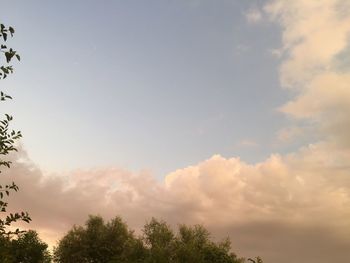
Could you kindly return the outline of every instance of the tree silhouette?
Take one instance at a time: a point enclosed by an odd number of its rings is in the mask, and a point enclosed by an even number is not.
[[[14,230],[7,230],[14,222],[21,220],[29,223],[31,220],[27,212],[7,213],[8,202],[4,199],[9,196],[11,191],[17,192],[19,189],[17,185],[13,182],[9,184],[0,184],[0,213],[5,215],[4,217],[0,217],[0,236],[10,236],[13,234],[18,234],[22,231],[18,229]],[[15,141],[22,137],[21,131],[10,130],[9,125],[13,118],[9,115],[5,113],[5,118],[0,121],[0,168],[5,167],[10,168],[11,162],[2,158],[10,153],[17,150],[15,146]],[[10,37],[13,37],[15,31],[13,27],[7,27],[3,24],[0,24],[0,50],[3,55],[1,59],[5,59],[4,65],[0,66],[0,79],[5,79],[9,74],[13,73],[13,66],[9,64],[14,58],[20,60],[19,54],[13,49],[8,47],[6,43]],[[5,101],[13,98],[1,90],[0,90],[0,101]]]

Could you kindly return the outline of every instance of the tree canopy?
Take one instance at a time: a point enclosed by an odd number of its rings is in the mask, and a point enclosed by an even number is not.
[[[5,263],[47,263],[51,262],[51,258],[48,249],[48,245],[41,240],[38,236],[37,232],[31,230],[24,233],[19,233],[16,239],[11,239],[4,237],[0,237],[0,262]]]
[[[221,242],[215,242],[211,240],[209,232],[202,226],[198,225],[192,226],[180,225],[175,233],[166,222],[153,219],[144,226],[141,235],[136,236],[121,219],[117,217],[106,223],[100,216],[90,216],[85,225],[86,226],[74,226],[59,242],[54,251],[54,256],[55,262],[66,263],[118,263],[140,262],[151,263],[210,263],[214,262],[219,263],[240,263],[244,261],[231,252],[231,247],[230,240],[226,239]]]
[[[54,257],[57,262],[73,263],[86,262],[128,262],[126,259],[133,258],[132,254],[135,253],[135,249],[138,247],[137,240],[121,219],[117,217],[107,223],[100,217],[94,216],[90,216],[89,220],[86,223],[85,227],[79,226],[74,226],[60,241],[58,246],[55,250]]]

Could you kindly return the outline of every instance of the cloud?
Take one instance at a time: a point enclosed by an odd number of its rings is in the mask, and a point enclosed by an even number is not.
[[[349,68],[338,69],[341,56],[349,47],[350,24],[350,13],[343,10],[349,10],[349,5],[343,1],[329,0],[312,1],[304,0],[294,1],[273,1],[265,7],[265,11],[270,15],[271,19],[281,24],[283,31],[282,37],[284,54],[286,58],[283,62],[280,69],[281,85],[294,90],[298,93],[295,98],[281,107],[281,111],[296,119],[313,123],[325,137],[342,145],[350,146],[350,120],[348,116],[350,109],[350,90],[349,86],[350,74]]]
[[[251,8],[244,14],[247,22],[251,24],[255,24],[261,21],[263,17],[263,15],[261,11],[258,8],[254,7],[256,8]]]
[[[272,56],[278,59],[281,58],[282,54],[283,54],[283,50],[279,49],[270,49],[269,52]]]
[[[284,143],[290,142],[296,140],[302,136],[303,136],[304,131],[305,130],[298,126],[291,126],[282,129],[278,131],[277,136],[278,141]]]
[[[141,172],[137,174],[115,168],[76,171],[64,176],[51,176],[43,175],[40,170],[27,161],[14,162],[14,167],[4,173],[4,180],[14,180],[22,188],[10,201],[11,210],[29,210],[34,220],[30,227],[37,229],[46,240],[53,243],[74,224],[82,224],[89,214],[100,214],[107,218],[120,214],[132,228],[138,229],[153,216],[167,220],[174,226],[180,223],[196,224],[201,223],[208,227],[217,237],[231,236],[237,253],[247,256],[260,255],[268,261],[275,260],[289,262],[285,258],[288,253],[298,254],[299,262],[313,262],[305,260],[315,257],[321,262],[330,262],[333,257],[345,257],[347,250],[335,249],[338,244],[350,245],[350,223],[348,219],[350,215],[350,180],[348,180],[350,151],[330,150],[331,145],[320,143],[303,148],[298,152],[284,156],[273,155],[265,161],[251,166],[236,158],[227,159],[218,155],[192,166],[172,172],[165,177],[164,181],[158,181],[150,174]],[[303,253],[296,253],[303,246],[326,246],[320,237],[327,237],[329,254],[320,259],[313,248],[303,249]],[[280,244],[281,240],[285,241],[285,247]],[[267,242],[272,246],[267,249]],[[278,250],[271,248],[276,245]]]

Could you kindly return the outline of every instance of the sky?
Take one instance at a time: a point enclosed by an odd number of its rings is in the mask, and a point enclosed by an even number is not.
[[[274,135],[285,122],[284,116],[276,111],[288,95],[279,88],[277,68],[279,61],[271,53],[272,49],[280,47],[281,41],[279,27],[266,21],[258,24],[246,20],[245,14],[260,2],[231,1],[167,1],[102,1],[54,1],[16,1],[3,5],[3,20],[15,26],[17,31],[13,44],[21,53],[23,60],[16,67],[16,77],[10,79],[7,84],[16,99],[9,107],[23,133],[23,144],[33,160],[45,170],[62,172],[83,167],[95,167],[117,165],[136,171],[146,169],[152,171],[160,177],[178,168],[193,164],[220,153],[226,157],[241,156],[253,163],[264,159],[273,151],[283,151],[287,146],[277,144]]]
[[[82,224],[89,214],[100,214],[107,218],[120,214],[133,228],[138,229],[152,216],[164,219],[174,226],[179,223],[202,224],[209,228],[216,238],[231,237],[234,252],[245,257],[259,255],[267,262],[305,263],[343,261],[349,256],[350,234],[350,135],[350,40],[350,2],[337,0],[250,1],[218,0],[76,1],[23,1],[1,2],[1,18],[3,23],[15,26],[16,33],[10,44],[21,53],[22,61],[15,64],[15,74],[2,83],[2,88],[14,96],[14,100],[3,105],[2,111],[15,115],[14,127],[20,129],[24,135],[18,154],[11,156],[15,165],[3,175],[6,180],[15,180],[22,188],[12,200],[13,209],[25,209],[31,212],[33,220],[32,226],[52,245],[74,224]]]

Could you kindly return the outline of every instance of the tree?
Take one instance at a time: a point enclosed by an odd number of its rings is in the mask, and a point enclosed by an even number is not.
[[[13,37],[15,30],[11,27],[7,27],[0,23],[0,50],[6,63],[0,67],[0,79],[5,79],[9,74],[13,73],[13,66],[9,64],[15,57],[19,62],[20,56],[16,51],[7,47],[6,43],[9,37]],[[13,118],[9,115],[5,113],[5,118],[0,121],[0,156],[6,156],[10,153],[17,150],[14,145],[16,140],[22,137],[21,131],[9,130],[9,125]],[[19,229],[14,230],[16,231],[7,230],[11,224],[19,220],[24,221],[28,223],[31,220],[27,212],[21,212],[12,214],[14,213],[7,214],[4,218],[0,216],[0,236],[16,234],[20,233]],[[13,182],[9,184],[0,184],[0,213],[6,213],[8,203],[4,200],[6,196],[9,196],[11,191],[18,191],[19,189],[17,185]],[[1,157],[0,160],[0,168],[5,167],[10,168],[11,162]],[[12,99],[12,97],[0,90],[0,100],[4,101],[8,99]]]
[[[153,219],[144,226],[144,238],[149,253],[148,262],[157,263],[169,262],[184,263],[210,263],[214,262],[219,263],[239,263],[244,261],[237,258],[235,254],[230,252],[231,248],[229,239],[216,243],[210,240],[210,233],[202,226],[198,225],[192,226],[180,225],[178,229],[178,233],[174,234],[168,225],[163,221]]]
[[[175,262],[175,236],[169,225],[168,225],[163,221],[159,221],[152,217],[152,220],[144,226],[143,232],[143,236],[142,238],[147,248],[147,260],[144,262],[162,263]]]
[[[55,248],[54,255],[55,262],[68,263],[83,263],[87,262],[96,263],[127,262],[138,262],[137,260],[131,261],[131,259],[135,258],[134,254],[142,252],[143,248],[142,244],[134,236],[132,231],[128,230],[127,225],[118,217],[116,217],[107,223],[99,216],[90,216],[84,227],[79,226],[75,226],[60,240],[57,248]]]
[[[74,226],[59,242],[58,246],[54,251],[55,262],[66,263],[76,262],[79,263],[136,263],[136,262],[149,263],[243,263],[244,259],[239,259],[235,254],[231,252],[231,244],[228,238],[220,242],[213,242],[210,238],[210,233],[202,226],[198,225],[192,226],[180,225],[176,234],[166,222],[152,218],[150,222],[146,223],[140,237],[135,237],[132,231],[128,230],[127,225],[118,217],[106,224],[101,217],[90,217],[84,227],[78,226]]]
[[[242,259],[238,259],[234,253],[230,252],[231,248],[231,243],[229,239],[226,239],[221,242],[216,243],[210,240],[210,234],[204,227],[199,225],[192,226],[181,225],[179,228],[179,232],[176,239],[177,247],[176,245],[177,255],[177,262],[181,262],[206,263],[212,262],[223,263],[235,263],[242,262]]]
[[[51,257],[48,251],[48,245],[39,239],[37,232],[31,230],[24,233],[19,233],[16,239],[9,239],[5,237],[0,237],[0,254],[1,262],[7,263],[14,263],[12,262],[21,263],[47,263],[51,262]]]

